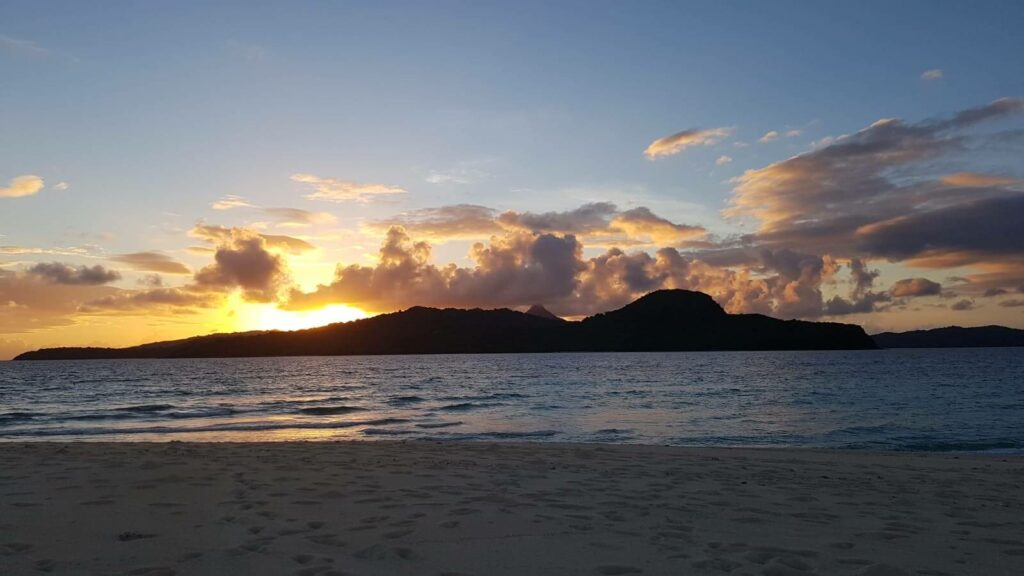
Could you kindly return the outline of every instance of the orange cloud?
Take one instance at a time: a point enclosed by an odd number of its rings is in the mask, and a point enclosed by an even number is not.
[[[355,201],[366,202],[378,196],[387,195],[403,194],[407,192],[405,189],[395,186],[371,183],[362,183],[331,178],[325,178],[309,174],[293,174],[290,180],[309,185],[314,191],[305,197],[309,199],[337,202]]]
[[[0,187],[0,198],[16,198],[30,196],[36,194],[44,188],[44,180],[38,176],[32,175],[23,175],[12,178],[6,187]]]
[[[940,182],[945,185],[951,187],[980,188],[1017,186],[1024,184],[1022,180],[1013,178],[969,172],[960,172],[947,175],[940,178]]]
[[[723,127],[708,129],[694,129],[684,130],[671,135],[655,140],[645,149],[644,154],[653,159],[677,154],[688,148],[701,145],[708,146],[715,144],[732,133],[732,128]]]

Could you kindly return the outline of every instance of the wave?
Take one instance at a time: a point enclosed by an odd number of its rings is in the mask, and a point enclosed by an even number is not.
[[[114,408],[113,411],[124,412],[139,412],[144,413],[161,412],[175,408],[176,406],[168,404],[150,404],[146,405],[130,406]]]
[[[387,404],[393,406],[400,406],[412,404],[420,403],[425,401],[425,399],[419,396],[413,396],[402,396],[391,399],[387,401]]]
[[[495,406],[497,404],[488,404],[468,402],[463,402],[439,407],[438,410],[445,411],[456,411],[454,412],[466,411],[481,408],[487,408]]]
[[[460,421],[456,421],[452,422],[447,422],[425,423],[421,423],[415,424],[416,427],[426,429],[436,429],[452,427],[461,425],[464,423]]]
[[[151,427],[109,428],[64,428],[29,429],[10,431],[0,433],[0,438],[27,437],[50,437],[69,436],[78,437],[147,434],[179,434],[213,432],[233,432],[299,429],[342,429],[363,426],[383,426],[410,423],[409,419],[395,418],[382,418],[370,420],[337,422],[245,422],[220,424],[204,426],[182,427],[155,426]]]
[[[554,430],[541,430],[539,431],[511,432],[503,431],[485,432],[444,436],[440,436],[432,439],[465,440],[508,440],[538,438],[550,438],[560,433]]]
[[[24,411],[18,412],[0,413],[0,422],[5,422],[25,420],[30,420],[40,416],[44,416],[47,414],[36,412],[28,412]]]
[[[316,415],[338,415],[356,412],[366,411],[368,409],[354,406],[319,406],[317,407],[302,408],[298,411],[303,414]]]
[[[409,430],[398,429],[398,430],[382,428],[367,428],[361,431],[362,435],[375,436],[373,435],[390,436],[408,435],[414,433],[413,431]]]

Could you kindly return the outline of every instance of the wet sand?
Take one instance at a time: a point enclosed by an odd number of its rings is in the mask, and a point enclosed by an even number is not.
[[[830,575],[1024,575],[1024,458],[793,450],[707,449],[632,446],[407,442],[194,444],[175,443],[0,443],[0,574],[267,575],[516,575],[717,574],[783,576]]]

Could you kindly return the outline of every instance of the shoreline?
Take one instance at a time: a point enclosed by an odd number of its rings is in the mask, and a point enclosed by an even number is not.
[[[294,574],[303,576],[353,574],[739,574],[790,575],[1019,574],[1024,566],[1024,459],[1003,455],[853,451],[812,448],[697,448],[608,444],[458,442],[373,440],[332,442],[3,442],[0,451],[0,566],[9,574]]]

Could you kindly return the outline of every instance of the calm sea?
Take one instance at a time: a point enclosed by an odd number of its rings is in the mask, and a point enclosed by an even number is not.
[[[1024,451],[1024,349],[993,349],[818,352],[624,353],[84,361],[0,363],[0,440],[318,440],[396,438],[444,440],[502,440],[732,446],[794,446],[937,451]]]

